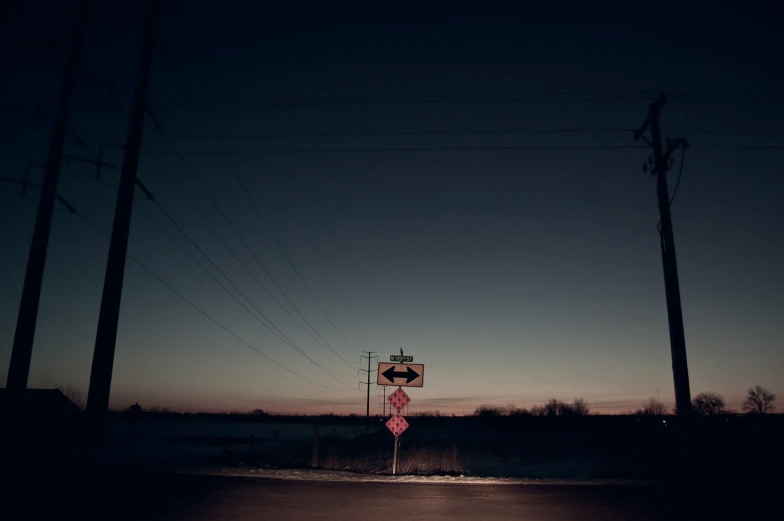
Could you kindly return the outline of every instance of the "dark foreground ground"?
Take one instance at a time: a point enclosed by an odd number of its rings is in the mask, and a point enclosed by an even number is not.
[[[781,519],[781,508],[776,491],[781,485],[747,482],[742,485],[683,486],[533,485],[483,485],[281,481],[253,478],[162,473],[123,467],[99,467],[69,468],[58,467],[21,470],[10,476],[4,491],[2,519],[147,520],[336,520],[347,521],[375,519],[428,520],[490,520],[511,519],[544,521],[551,520],[576,520]]]

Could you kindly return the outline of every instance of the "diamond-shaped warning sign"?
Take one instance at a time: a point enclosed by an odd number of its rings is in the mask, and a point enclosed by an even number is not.
[[[389,419],[386,423],[386,425],[388,428],[396,437],[402,434],[409,426],[409,425],[405,418],[398,413]]]
[[[404,392],[402,388],[399,388],[391,394],[387,399],[387,400],[398,412],[402,410],[407,404],[411,402],[410,397]]]

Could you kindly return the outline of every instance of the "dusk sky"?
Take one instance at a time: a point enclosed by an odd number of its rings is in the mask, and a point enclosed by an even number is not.
[[[224,327],[303,379],[283,370],[209,320],[132,261],[127,263],[110,406],[159,405],[183,411],[365,412],[365,389],[358,386],[359,351],[372,350],[384,360],[401,349],[426,366],[425,387],[411,390],[410,411],[472,412],[479,403],[533,405],[549,398],[585,398],[595,410],[620,413],[655,395],[672,404],[673,386],[654,179],[641,169],[650,152],[632,137],[659,92],[670,94],[662,116],[663,134],[690,140],[673,212],[692,393],[718,391],[736,410],[746,389],[757,383],[784,397],[784,196],[783,67],[779,17],[773,11],[628,7],[623,10],[543,7],[415,8],[394,3],[371,8],[272,9],[259,2],[222,2],[223,11],[188,2],[165,1],[159,22],[160,44],[153,67],[149,105],[161,128],[148,119],[139,176],[156,200],[136,198],[128,253]],[[34,388],[67,384],[88,388],[109,241],[76,216],[56,210],[50,240],[29,384]],[[14,2],[12,28],[4,29],[0,176],[21,180],[28,164],[45,162],[52,119],[35,120],[37,102],[53,115],[74,18],[75,2]],[[70,127],[88,148],[69,138],[68,153],[95,159],[100,146],[124,142],[145,14],[142,2],[92,2]],[[7,374],[36,208],[14,185],[0,182],[0,374]],[[74,163],[62,169],[58,192],[105,235],[111,231],[120,168],[104,171],[99,184],[91,166]],[[220,280],[221,276],[166,216],[170,215],[207,256],[310,360],[272,334],[185,254],[147,212]],[[288,298],[329,345],[320,345],[284,312],[224,246],[210,225],[291,315],[307,328]],[[254,208],[255,203],[336,330],[304,287]],[[117,84],[113,100],[87,77]],[[679,152],[668,177],[672,191],[681,165]],[[50,32],[58,43],[52,55],[44,35]],[[116,149],[105,160],[121,164]]]

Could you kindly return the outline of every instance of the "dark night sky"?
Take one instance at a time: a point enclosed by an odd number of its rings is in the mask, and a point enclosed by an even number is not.
[[[161,45],[154,64],[149,103],[163,130],[148,124],[139,175],[158,202],[245,294],[301,349],[347,384],[342,385],[265,330],[186,256],[143,210],[148,210],[192,252],[192,248],[153,202],[136,199],[129,252],[191,301],[269,357],[332,391],[291,376],[227,334],[130,261],[127,266],[111,403],[119,408],[135,401],[187,410],[364,411],[363,395],[356,391],[358,356],[329,323],[290,268],[231,172],[237,171],[322,307],[355,348],[393,355],[401,348],[429,367],[425,387],[412,393],[412,410],[471,411],[479,403],[532,404],[550,397],[586,397],[598,410],[626,410],[658,392],[671,403],[672,383],[654,181],[640,169],[649,151],[628,147],[656,92],[672,93],[662,120],[665,135],[691,141],[673,210],[692,389],[721,392],[735,407],[747,386],[760,383],[783,395],[784,185],[781,162],[784,150],[780,8],[734,10],[626,7],[622,9],[487,5],[473,10],[385,6],[285,10],[253,2],[212,5],[167,1],[159,23]],[[55,212],[30,382],[45,387],[64,382],[87,388],[108,243],[76,216]],[[51,123],[17,110],[35,107],[39,100],[53,113],[74,12],[73,3],[12,2],[3,36],[4,91],[0,157],[3,177],[21,178],[28,162],[44,162]],[[81,75],[71,125],[88,149],[69,139],[68,151],[94,158],[100,145],[123,142],[144,18],[143,2],[93,2],[85,44],[84,68],[103,81],[115,76],[119,88],[113,101]],[[0,187],[0,372],[6,374],[36,206],[7,183]],[[178,192],[177,185],[278,299],[294,314],[202,190],[195,175],[296,306],[350,366],[311,339],[260,289]],[[89,178],[89,167],[63,168],[58,191],[103,232],[110,232],[116,191]],[[465,150],[479,147],[535,147],[515,150]],[[525,131],[512,134],[463,132],[510,129]],[[116,187],[118,172],[110,170],[104,180]],[[671,188],[678,173],[679,154],[670,176]],[[52,56],[46,46],[51,38],[59,44]]]

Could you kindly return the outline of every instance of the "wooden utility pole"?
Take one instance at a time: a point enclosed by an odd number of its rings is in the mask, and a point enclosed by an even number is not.
[[[108,410],[115,349],[129,233],[131,221],[133,199],[137,173],[154,49],[158,8],[159,0],[150,0],[150,6],[137,76],[118,194],[104,284],[87,400],[87,412],[93,419],[101,419]]]
[[[667,148],[663,149],[659,119],[662,108],[666,102],[666,98],[663,94],[650,105],[648,118],[635,133],[635,140],[642,138],[653,148],[653,159],[651,175],[656,177],[658,205],[660,214],[660,239],[670,337],[672,364],[677,412],[678,416],[689,416],[691,412],[690,390],[685,338],[673,231],[670,209],[671,201],[667,183],[666,175],[670,165],[672,153],[678,148],[686,149],[689,145],[685,139],[666,139]],[[650,128],[651,140],[646,139],[644,133]],[[643,170],[648,171],[647,164]]]
[[[53,128],[29,255],[16,327],[6,386],[9,391],[15,393],[26,389],[28,380],[47,251],[52,219],[65,140],[68,130],[72,97],[83,44],[87,6],[87,1],[83,0],[78,9],[77,19],[71,42],[69,57],[60,90],[58,106]]]

